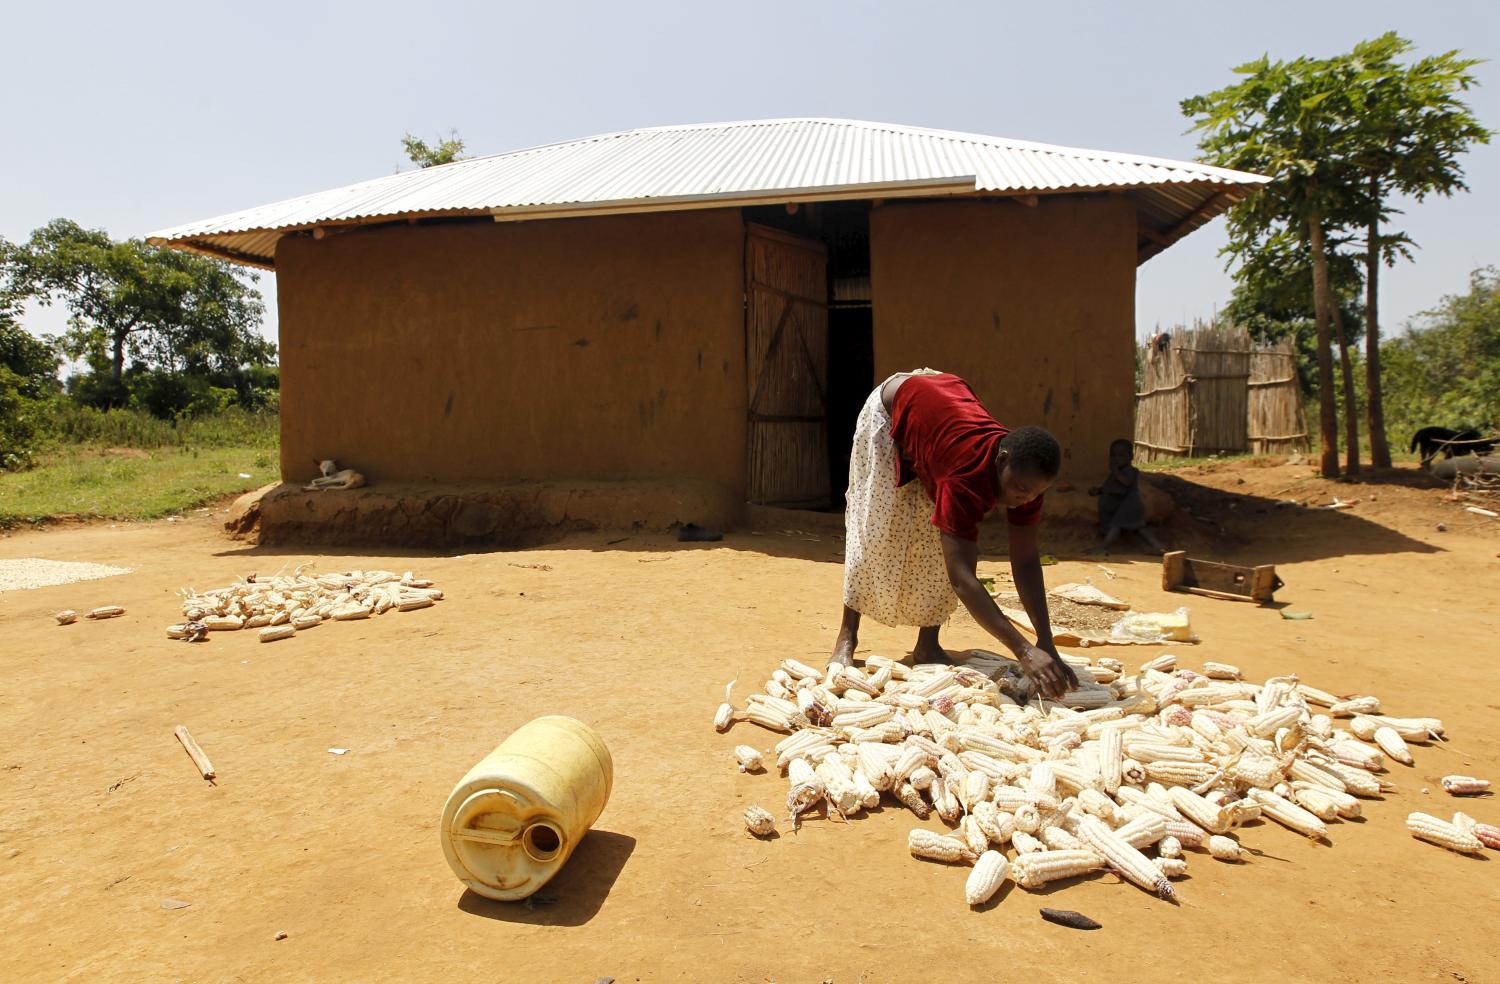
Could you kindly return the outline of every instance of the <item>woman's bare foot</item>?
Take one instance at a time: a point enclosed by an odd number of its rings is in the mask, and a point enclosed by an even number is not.
[[[857,647],[857,637],[852,633],[841,631],[839,635],[829,661],[847,667],[852,665],[853,656]]]
[[[913,662],[917,664],[930,663],[954,665],[954,662],[940,644],[938,640],[938,626],[921,628],[912,652]]]

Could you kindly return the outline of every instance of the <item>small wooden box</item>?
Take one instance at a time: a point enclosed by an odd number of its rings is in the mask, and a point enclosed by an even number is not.
[[[1274,565],[1261,565],[1249,567],[1192,559],[1183,551],[1174,551],[1163,555],[1162,590],[1184,592],[1228,600],[1252,601],[1263,604],[1273,601],[1273,593],[1284,585],[1276,574]]]

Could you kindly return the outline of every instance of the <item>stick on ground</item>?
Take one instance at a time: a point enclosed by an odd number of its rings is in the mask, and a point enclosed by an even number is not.
[[[174,728],[174,733],[185,749],[205,780],[212,782],[216,777],[216,773],[210,761],[197,742],[188,731],[185,726],[179,725]]]

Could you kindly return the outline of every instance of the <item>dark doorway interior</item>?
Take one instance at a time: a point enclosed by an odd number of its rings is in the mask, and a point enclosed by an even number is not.
[[[870,201],[815,203],[797,206],[764,206],[744,209],[746,220],[822,241],[828,248],[827,413],[827,436],[829,483],[832,510],[844,509],[853,434],[858,415],[875,382],[869,227]]]

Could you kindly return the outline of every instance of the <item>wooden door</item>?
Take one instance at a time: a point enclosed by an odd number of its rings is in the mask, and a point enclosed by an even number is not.
[[[746,243],[746,314],[748,393],[749,499],[752,503],[815,508],[829,504],[827,409],[827,252],[822,243],[761,226],[748,225]]]

